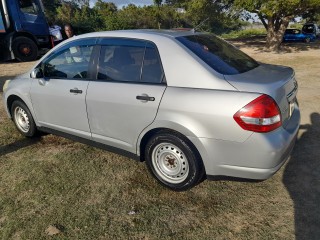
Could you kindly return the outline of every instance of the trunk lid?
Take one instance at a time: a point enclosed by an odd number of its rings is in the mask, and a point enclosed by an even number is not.
[[[257,93],[266,94],[272,97],[277,103],[280,109],[282,118],[283,126],[284,128],[286,126],[292,114],[293,108],[297,93],[297,82],[295,78],[295,74],[293,69],[289,67],[280,66],[264,64],[260,64],[260,66],[250,71],[241,74],[233,75],[224,75],[225,79],[233,86],[240,91],[245,92],[253,92]]]

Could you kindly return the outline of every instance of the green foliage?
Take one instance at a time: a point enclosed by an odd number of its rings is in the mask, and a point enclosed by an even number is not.
[[[46,16],[49,22],[53,23],[56,22],[57,9],[61,6],[61,1],[57,0],[44,0],[42,1],[46,9]]]
[[[248,29],[236,31],[232,31],[232,32],[226,34],[222,34],[221,37],[227,39],[244,39],[257,36],[265,36],[267,32],[266,31],[265,29],[256,29],[252,28],[254,29]]]
[[[290,28],[302,29],[303,25],[304,24],[297,23],[293,23],[295,24],[290,24],[289,27]]]
[[[155,0],[153,5],[141,7],[130,4],[119,10],[114,3],[98,0],[91,9],[88,0],[53,0],[55,1],[44,0],[44,4],[46,8],[48,17],[61,25],[71,23],[75,28],[77,34],[94,31],[98,31],[124,29],[155,29],[159,28],[164,29],[184,27],[194,27],[198,26],[198,30],[221,33],[239,29],[242,24],[238,19],[238,15],[225,4],[221,1],[214,2],[210,0],[197,0],[185,1],[187,0],[171,1]],[[180,13],[175,9],[182,6],[186,11],[186,13]]]
[[[162,0],[153,0],[154,5],[158,6],[159,8],[162,3]]]

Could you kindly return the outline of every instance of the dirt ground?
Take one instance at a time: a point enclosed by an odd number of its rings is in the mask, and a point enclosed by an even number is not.
[[[298,99],[301,111],[301,125],[299,133],[298,141],[295,147],[290,160],[281,170],[279,174],[280,181],[275,191],[279,191],[278,200],[270,199],[270,201],[281,202],[287,203],[285,209],[281,210],[282,219],[274,219],[274,225],[278,221],[280,226],[283,219],[292,222],[292,226],[283,233],[289,239],[293,239],[289,236],[295,235],[296,239],[320,239],[320,166],[319,162],[320,150],[320,79],[319,67],[320,59],[320,43],[302,44],[285,44],[283,53],[272,53],[264,52],[262,43],[255,41],[247,41],[246,43],[238,42],[233,43],[255,59],[262,62],[281,65],[286,65],[294,68],[299,86]],[[28,63],[9,62],[0,64],[0,96],[2,96],[2,86],[5,80],[25,72],[35,64],[34,62]],[[229,237],[225,236],[220,239],[226,239]],[[0,116],[1,119],[7,116]],[[230,217],[229,221],[234,221]],[[240,224],[242,220],[238,219]],[[3,104],[1,99],[0,104]]]

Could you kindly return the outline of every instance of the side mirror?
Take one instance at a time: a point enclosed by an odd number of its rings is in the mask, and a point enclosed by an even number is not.
[[[36,79],[42,78],[44,77],[43,74],[42,70],[40,68],[37,68],[33,69],[30,75],[31,78]]]

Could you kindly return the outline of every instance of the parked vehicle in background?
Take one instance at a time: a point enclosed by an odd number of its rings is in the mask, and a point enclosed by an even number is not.
[[[39,49],[44,48],[51,48],[51,40],[49,32],[49,28],[44,13],[44,9],[41,0],[1,0],[0,11],[0,60],[4,61],[7,60],[16,59],[20,61],[32,61],[37,59],[39,54]]]
[[[308,42],[315,41],[316,37],[314,34],[304,33],[302,33],[302,31],[298,29],[286,29],[283,39],[283,41],[287,42],[292,41],[299,41]]]
[[[259,63],[233,46],[213,35],[191,31],[131,30],[92,33],[73,37],[63,42],[49,52],[27,73],[5,83],[3,90],[5,108],[20,132],[27,137],[34,137],[38,131],[53,133],[105,148],[113,150],[118,149],[145,162],[152,175],[163,185],[177,191],[186,190],[197,184],[205,177],[228,176],[253,179],[267,179],[281,168],[293,148],[299,127],[300,113],[296,100],[297,84],[293,68]]]
[[[307,34],[312,34],[316,36],[317,37],[319,37],[320,35],[320,30],[318,25],[313,23],[307,23],[303,25],[302,29],[302,33]]]

